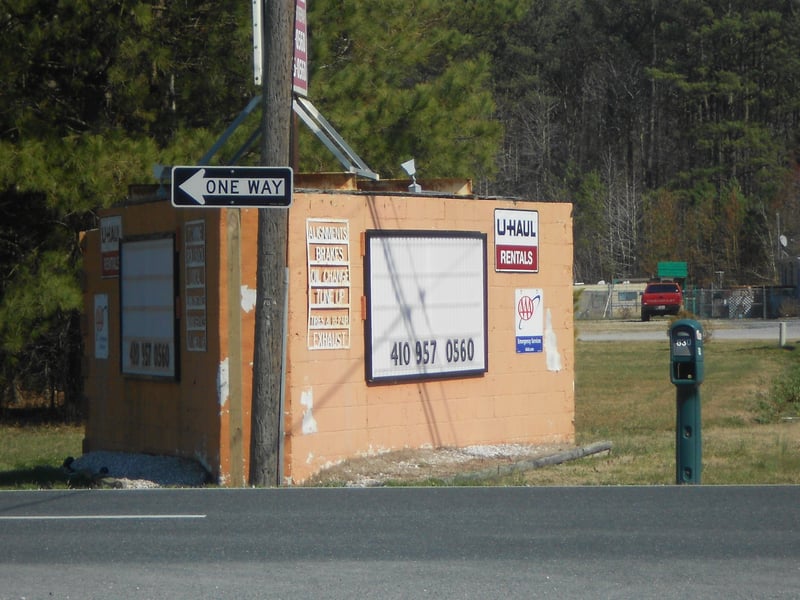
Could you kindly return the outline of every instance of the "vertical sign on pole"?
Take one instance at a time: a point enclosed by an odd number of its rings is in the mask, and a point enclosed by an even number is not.
[[[262,86],[263,68],[263,50],[262,43],[263,38],[262,33],[262,19],[263,9],[262,0],[252,0],[253,28],[253,52],[254,82],[256,86]]]
[[[306,17],[307,5],[306,0],[296,0],[294,42],[293,73],[293,92],[304,97],[308,97],[308,65],[307,42],[307,15]]]

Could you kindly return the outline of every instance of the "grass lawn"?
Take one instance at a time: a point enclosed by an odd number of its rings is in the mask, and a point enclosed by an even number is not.
[[[576,442],[581,445],[603,440],[610,440],[614,444],[610,454],[567,463],[518,475],[516,483],[535,485],[666,485],[675,483],[675,447],[676,391],[669,379],[669,348],[665,342],[578,342],[576,348]],[[800,484],[800,421],[775,419],[767,424],[760,423],[764,414],[763,401],[770,396],[773,381],[788,372],[798,361],[800,350],[761,342],[712,341],[705,345],[705,380],[700,389],[702,416],[703,484]]]
[[[80,457],[83,437],[83,427],[78,425],[37,424],[0,424],[0,488],[33,489],[55,487],[66,487],[66,479],[61,471],[60,467],[67,456]]]

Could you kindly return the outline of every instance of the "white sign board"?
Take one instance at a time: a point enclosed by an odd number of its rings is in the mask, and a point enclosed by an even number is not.
[[[494,230],[495,244],[495,272],[523,272],[536,273],[539,269],[538,226],[538,211],[506,209],[495,209],[494,214],[495,226]]]
[[[480,232],[380,231],[366,231],[366,275],[367,321],[366,378],[370,381],[435,378],[482,374],[487,371],[487,312],[486,235]]]
[[[121,295],[121,354],[122,370],[123,374],[159,377],[176,377],[175,297],[176,293],[174,267],[174,236],[126,241],[122,242],[120,283]]]

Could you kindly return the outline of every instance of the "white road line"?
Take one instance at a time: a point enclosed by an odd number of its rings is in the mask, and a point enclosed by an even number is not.
[[[163,514],[161,515],[149,514],[143,515],[38,515],[0,516],[0,520],[4,521],[23,520],[131,520],[154,519],[201,519],[206,518],[206,514]]]

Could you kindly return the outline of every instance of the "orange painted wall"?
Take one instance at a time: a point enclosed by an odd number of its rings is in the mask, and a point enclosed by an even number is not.
[[[352,456],[392,449],[480,444],[568,442],[574,440],[574,342],[572,320],[572,226],[570,204],[502,201],[467,198],[351,193],[296,193],[289,214],[289,298],[283,474],[287,483],[299,483],[322,468]],[[247,479],[256,277],[257,210],[175,209],[166,200],[107,209],[102,215],[122,214],[124,236],[176,231],[183,286],[182,232],[185,221],[204,219],[206,227],[207,352],[188,352],[183,348],[186,332],[183,318],[179,327],[181,378],[176,382],[121,377],[119,355],[119,280],[100,278],[99,232],[86,232],[84,244],[86,315],[92,315],[94,294],[105,293],[109,296],[110,355],[107,360],[94,359],[92,319],[85,319],[85,371],[88,412],[85,451],[103,449],[176,455],[199,459],[222,484],[242,485]],[[488,373],[478,377],[367,385],[365,378],[365,341],[361,307],[364,276],[361,235],[369,229],[475,230],[487,234],[488,319]],[[308,262],[305,226],[308,218],[345,219],[349,227],[351,317],[349,349],[308,350]],[[539,273],[496,273],[494,269],[494,208],[537,210],[539,215]],[[542,288],[550,325],[545,327],[545,352],[517,355],[514,340],[516,288]]]
[[[121,374],[120,347],[120,281],[118,277],[106,278],[101,277],[100,238],[98,230],[87,231],[82,240],[84,272],[84,303],[86,315],[93,315],[95,294],[107,294],[109,302],[109,359],[95,359],[94,323],[91,318],[84,319],[84,395],[88,414],[83,451],[105,450],[173,455],[196,459],[216,475],[229,459],[220,443],[221,432],[227,426],[224,411],[220,410],[218,379],[221,355],[226,353],[227,336],[220,334],[227,323],[209,316],[221,313],[220,285],[214,283],[225,255],[214,251],[206,251],[208,347],[206,352],[186,352],[184,319],[180,319],[177,332],[180,349],[180,379],[126,377]],[[103,210],[100,217],[122,215],[122,234],[127,239],[148,235],[174,234],[179,256],[183,256],[183,226],[186,221],[201,219],[206,223],[207,249],[220,247],[221,235],[218,213],[205,210],[176,210],[168,202],[160,201]],[[179,282],[184,282],[184,262],[179,263]],[[178,304],[179,318],[183,313],[182,294]]]
[[[574,440],[574,344],[572,320],[572,229],[570,205],[562,204],[403,196],[305,194],[296,196],[290,212],[289,254],[290,274],[290,303],[286,440],[287,454],[286,477],[298,483],[325,466],[353,455],[408,447],[465,446],[474,444],[568,442]],[[485,376],[420,382],[365,385],[365,330],[360,308],[364,277],[360,235],[368,229],[476,230],[487,234],[489,369]],[[350,230],[352,320],[350,349],[337,350],[309,350],[307,345],[308,291],[306,236],[305,230],[307,218],[347,219]],[[494,271],[494,208],[538,209],[540,266],[538,274],[498,273]],[[550,350],[535,354],[517,354],[515,347],[515,292],[516,288],[543,288],[544,308],[549,311],[555,343]],[[547,370],[547,353],[552,361],[560,361],[560,371]],[[312,433],[303,433],[303,421],[315,423]]]

